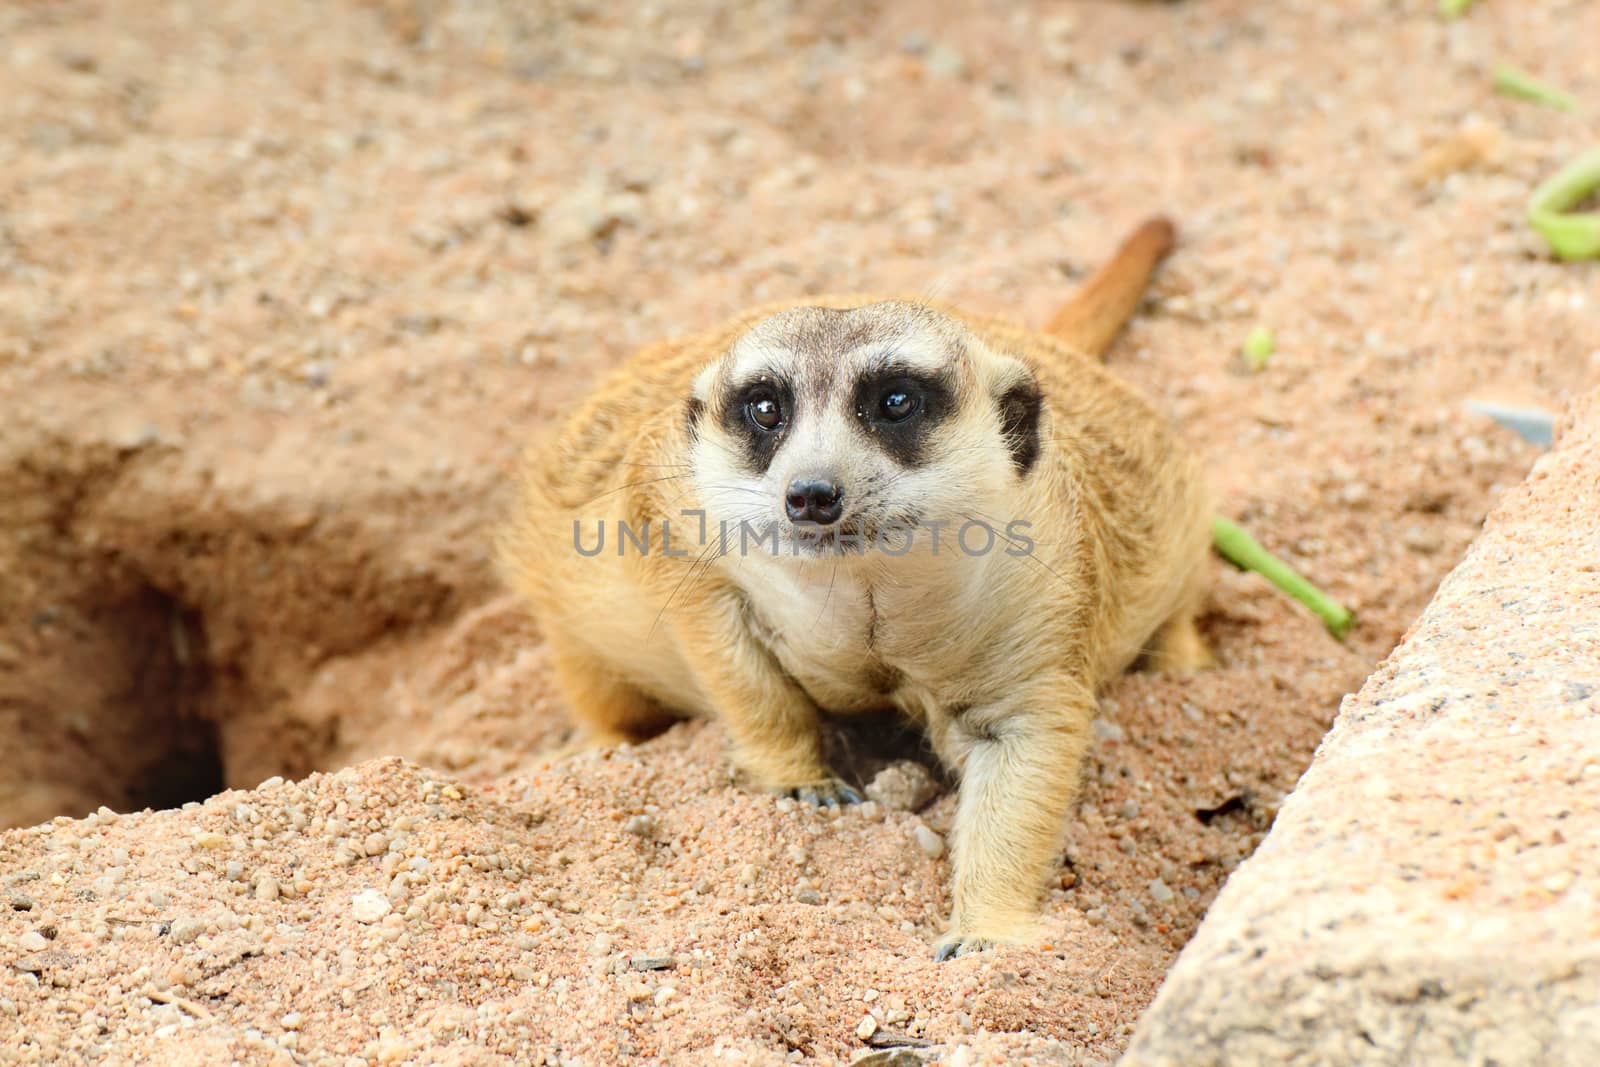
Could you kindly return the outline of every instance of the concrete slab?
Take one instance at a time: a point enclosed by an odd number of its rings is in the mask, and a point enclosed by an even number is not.
[[[1233,875],[1146,1014],[1122,1063],[1127,1067],[1269,1064],[1527,1064],[1587,1066],[1600,1062],[1600,397],[1582,400],[1565,421],[1556,450],[1542,457],[1524,485],[1509,494],[1401,645],[1341,709],[1338,719],[1258,852]]]

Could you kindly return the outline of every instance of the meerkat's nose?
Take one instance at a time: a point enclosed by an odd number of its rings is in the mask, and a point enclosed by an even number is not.
[[[793,522],[807,521],[823,525],[831,525],[840,519],[843,509],[842,504],[843,492],[832,481],[825,479],[796,479],[788,488],[786,495],[786,513]]]

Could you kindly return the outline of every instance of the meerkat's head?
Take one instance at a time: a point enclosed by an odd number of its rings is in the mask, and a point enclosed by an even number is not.
[[[757,323],[697,377],[688,405],[692,474],[711,523],[753,527],[757,536],[773,532],[798,555],[826,555],[929,523],[994,522],[984,511],[1004,487],[1028,476],[1038,456],[1041,397],[1031,372],[1020,360],[988,348],[953,318],[921,304],[892,301],[851,308],[802,307],[781,312]]]

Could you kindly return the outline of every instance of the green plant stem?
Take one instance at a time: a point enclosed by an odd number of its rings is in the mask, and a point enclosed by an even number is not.
[[[1539,186],[1530,199],[1527,210],[1528,221],[1544,238],[1558,257],[1565,260],[1600,258],[1600,212],[1575,212],[1571,210],[1600,187],[1600,148],[1595,148],[1581,155]]]
[[[1494,88],[1503,94],[1568,112],[1576,110],[1577,102],[1571,95],[1518,69],[1502,63],[1495,66],[1492,72]]]
[[[1335,638],[1343,641],[1354,622],[1353,614],[1297,573],[1284,562],[1269,552],[1241,527],[1224,517],[1215,516],[1211,526],[1213,541],[1218,553],[1237,567],[1258,573],[1317,615]]]

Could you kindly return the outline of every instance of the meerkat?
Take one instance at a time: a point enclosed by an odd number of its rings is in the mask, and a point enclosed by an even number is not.
[[[861,800],[823,761],[818,715],[895,709],[920,726],[960,783],[951,841],[953,913],[938,958],[1029,939],[1037,920],[1039,892],[1057,859],[1090,741],[1097,689],[1142,656],[1158,669],[1198,669],[1209,660],[1194,618],[1202,593],[1211,499],[1189,453],[1157,412],[1098,362],[1174,241],[1170,222],[1154,218],[1138,228],[1042,331],[923,300],[823,297],[757,308],[714,330],[641,350],[572,415],[552,445],[530,451],[521,505],[500,536],[500,556],[512,584],[531,601],[570,711],[595,745],[636,740],[683,716],[710,716],[726,729],[735,763],[758,787],[829,805]]]

